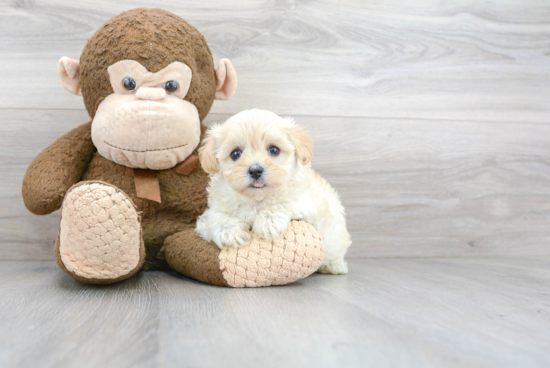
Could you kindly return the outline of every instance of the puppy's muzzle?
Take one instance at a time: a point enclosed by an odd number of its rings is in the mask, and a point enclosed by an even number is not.
[[[250,167],[248,172],[249,172],[250,177],[251,177],[255,180],[256,180],[260,179],[262,175],[264,170],[263,167],[262,167],[258,165],[254,165]]]

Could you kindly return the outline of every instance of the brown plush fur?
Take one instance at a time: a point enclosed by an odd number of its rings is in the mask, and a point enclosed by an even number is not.
[[[201,122],[206,116],[212,105],[216,88],[216,80],[212,55],[207,43],[200,32],[181,18],[165,10],[140,8],[124,12],[106,22],[88,41],[81,55],[80,62],[80,81],[85,104],[92,119],[100,102],[113,92],[106,69],[118,60],[136,60],[154,74],[175,61],[179,61],[188,65],[193,73],[191,86],[185,99],[197,106]]]
[[[117,164],[102,157],[91,147],[91,124],[87,123],[69,132],[41,153],[30,166],[24,179],[23,188],[23,198],[28,209],[35,214],[48,214],[60,208],[66,191],[73,185],[82,180],[103,181],[114,185],[126,193],[142,214],[143,239],[148,253],[143,269],[156,269],[165,267],[165,263],[156,256],[164,243],[165,237],[185,229],[187,225],[195,223],[197,217],[205,211],[207,203],[206,188],[209,177],[200,166],[187,177],[170,170],[162,170],[158,173],[162,203],[136,197],[133,175],[133,169]],[[198,154],[196,149],[192,154]]]
[[[221,286],[228,286],[227,281],[224,279],[218,258],[220,250],[215,244],[206,242],[195,233],[193,226],[185,230],[175,234],[167,238],[163,249],[165,258],[171,268],[185,275],[210,284]]]
[[[195,220],[206,208],[206,189],[208,176],[200,167],[187,176],[168,170],[158,171],[162,204],[136,197],[132,169],[119,165],[100,156],[91,141],[91,121],[71,131],[59,139],[37,156],[30,166],[24,178],[22,193],[26,207],[35,214],[44,215],[59,209],[67,190],[79,181],[90,180],[100,180],[116,186],[126,194],[142,213],[142,235],[146,250],[146,258],[143,269],[167,268],[166,262],[157,256],[167,237],[180,231],[194,227]],[[201,121],[209,111],[214,99],[216,84],[212,55],[202,35],[194,28],[182,19],[169,12],[159,9],[135,9],[123,13],[107,22],[91,37],[81,55],[80,81],[85,104],[92,119],[100,102],[113,92],[106,68],[117,61],[131,59],[138,61],[151,72],[157,72],[175,60],[188,64],[193,73],[191,87],[185,99],[193,103],[198,109]],[[200,244],[208,244],[199,238]]]
[[[39,215],[48,214],[60,208],[65,194],[70,187],[81,180],[83,173],[96,150],[91,139],[91,121],[71,131],[60,138],[36,157],[28,168],[23,181],[22,193],[25,205],[33,213]]]

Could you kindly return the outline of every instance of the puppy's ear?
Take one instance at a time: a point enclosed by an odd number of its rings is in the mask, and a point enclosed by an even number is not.
[[[217,126],[215,126],[206,131],[206,137],[203,142],[202,146],[199,149],[199,156],[202,167],[205,172],[209,174],[214,174],[218,172],[218,168],[217,161],[215,155],[216,134]]]
[[[311,160],[313,156],[313,141],[309,134],[302,128],[298,126],[294,126],[292,129],[292,138],[295,144],[296,152],[297,159],[301,161],[306,166]]]

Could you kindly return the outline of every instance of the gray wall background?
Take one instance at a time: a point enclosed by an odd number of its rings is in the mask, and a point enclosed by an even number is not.
[[[69,130],[89,120],[81,99],[66,93],[58,79],[55,66],[62,55],[78,59],[85,42],[102,23],[122,11],[141,6],[162,7],[184,17],[204,34],[217,60],[229,57],[239,74],[239,88],[233,100],[216,102],[206,122],[222,122],[231,114],[254,107],[292,116],[312,133],[316,143],[313,166],[334,185],[342,197],[354,243],[349,253],[350,258],[383,257],[487,256],[550,256],[550,215],[550,2],[533,0],[487,1],[464,0],[458,1],[419,0],[413,1],[182,1],[44,1],[22,0],[0,2],[0,137],[0,260],[51,260],[58,226],[58,212],[42,218],[31,214],[24,207],[20,192],[22,179],[28,165],[39,152]]]

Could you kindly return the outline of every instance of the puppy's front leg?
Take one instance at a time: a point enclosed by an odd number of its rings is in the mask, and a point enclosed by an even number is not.
[[[291,219],[290,213],[286,211],[283,211],[279,210],[266,210],[260,211],[253,224],[252,230],[262,238],[269,240],[275,240],[285,233],[290,223]]]
[[[215,242],[220,249],[229,246],[239,247],[250,242],[251,238],[248,225],[237,219],[218,212],[215,212],[209,209],[197,219],[196,232],[205,240]]]

